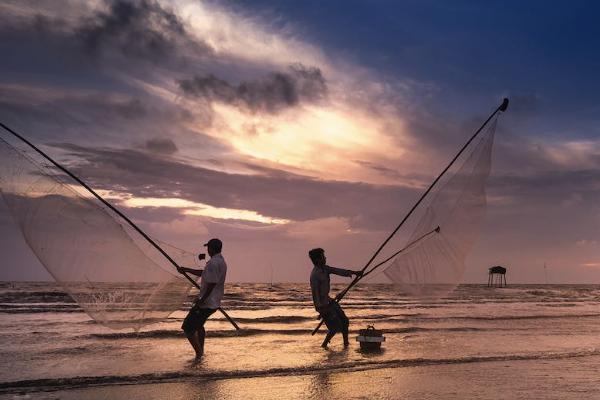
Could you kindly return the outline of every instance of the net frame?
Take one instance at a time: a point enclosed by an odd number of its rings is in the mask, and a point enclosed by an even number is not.
[[[415,228],[408,240],[409,243],[425,235],[423,239],[412,245],[396,257],[392,263],[383,270],[386,277],[399,286],[402,291],[413,296],[428,298],[439,298],[449,293],[460,283],[466,267],[466,258],[476,242],[485,219],[487,204],[485,186],[491,171],[493,145],[497,121],[496,116],[489,124],[478,140],[471,144],[471,150],[463,156],[463,161],[434,191]],[[426,235],[437,227],[439,231],[434,235]]]
[[[115,329],[132,328],[137,331],[144,325],[163,320],[183,304],[190,290],[190,286],[156,250],[119,215],[93,197],[75,180],[57,170],[52,164],[18,142],[0,138],[0,190],[11,214],[32,252],[53,277],[90,317],[101,324]],[[190,253],[183,251],[173,253],[174,246],[169,252],[181,260],[190,259]]]

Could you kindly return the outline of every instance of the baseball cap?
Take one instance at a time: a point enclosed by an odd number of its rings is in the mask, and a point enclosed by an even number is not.
[[[220,250],[222,247],[222,242],[220,239],[216,238],[212,238],[206,243],[202,246],[218,249]]]

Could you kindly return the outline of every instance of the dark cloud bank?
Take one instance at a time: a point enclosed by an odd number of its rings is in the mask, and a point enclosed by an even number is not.
[[[175,59],[179,61],[188,54],[194,56],[210,53],[213,49],[204,42],[190,34],[185,25],[173,11],[152,0],[138,0],[134,1],[115,0],[106,1],[103,8],[74,22],[60,17],[50,17],[39,14],[27,16],[5,15],[0,18],[0,34],[5,42],[16,42],[23,47],[22,52],[38,51],[46,56],[50,53],[64,62],[73,62],[81,66],[90,65],[84,61],[109,61],[114,62],[117,55],[128,60],[149,61],[155,64],[168,64]],[[56,7],[69,5],[57,1]]]
[[[217,101],[241,107],[253,112],[264,112],[273,113],[282,109],[298,105],[302,101],[316,101],[325,98],[327,91],[326,82],[319,68],[308,68],[299,64],[290,67],[288,72],[273,72],[261,80],[242,82],[236,85],[219,78],[212,74],[181,80],[178,83],[181,89],[186,95],[212,101]]]
[[[137,57],[155,62],[159,62],[172,55],[179,41],[186,39],[187,34],[183,24],[174,13],[163,8],[156,2],[147,0],[135,1],[128,1],[119,0],[109,3],[109,11],[100,13],[87,19],[74,33],[88,52],[94,53],[109,49],[116,49],[128,57]]]
[[[121,190],[137,197],[175,197],[219,207],[253,210],[263,215],[299,221],[331,217],[346,218],[353,229],[388,230],[404,214],[422,192],[422,188],[320,180],[262,167],[256,168],[260,175],[248,175],[222,172],[196,166],[164,156],[169,153],[162,148],[172,149],[167,142],[160,144],[161,153],[119,149],[95,149],[67,144],[59,145],[80,160],[73,168],[95,187],[110,190]],[[496,204],[490,210],[490,216],[500,215],[508,211],[513,214],[515,210],[540,209],[544,207],[556,207],[573,195],[581,199],[581,206],[590,209],[595,204],[600,172],[593,170],[578,170],[569,172],[561,171],[520,174],[495,174],[491,177],[489,192],[496,196],[510,195],[514,201],[506,205]]]
[[[108,190],[121,190],[137,197],[155,197],[170,198],[175,197],[219,207],[253,210],[267,216],[301,221],[329,217],[347,217],[355,227],[374,229],[389,228],[389,220],[403,211],[402,205],[407,204],[418,194],[413,189],[397,186],[381,186],[359,183],[319,180],[277,171],[272,174],[263,168],[263,175],[233,174],[190,165],[173,159],[135,150],[95,149],[67,144],[58,145],[81,161],[70,167],[95,187]]]
[[[145,142],[145,148],[150,151],[155,153],[162,154],[172,154],[178,151],[177,147],[173,141],[169,139],[163,138],[153,138]]]
[[[215,53],[207,43],[194,35],[184,21],[169,7],[152,0],[107,0],[97,10],[81,7],[83,14],[76,18],[10,13],[11,8],[0,14],[0,51],[11,55],[0,64],[0,119],[31,135],[48,140],[90,144],[88,140],[113,142],[118,137],[130,138],[130,142],[149,141],[163,133],[179,141],[184,137],[194,141],[199,137],[213,149],[227,147],[226,143],[197,132],[192,133],[181,123],[193,120],[199,127],[212,124],[211,101],[228,103],[251,113],[273,113],[309,102],[317,102],[327,98],[327,82],[319,68],[297,64],[281,71],[273,71],[271,66],[262,68]],[[136,82],[164,85],[165,81],[176,82],[181,93],[193,102],[171,102],[141,88]],[[262,78],[251,80],[240,78],[249,67],[254,75],[263,68]],[[148,150],[174,152],[166,147],[149,143]],[[222,71],[214,66],[235,65],[235,73]],[[58,0],[53,7],[70,7],[69,3]],[[197,73],[218,69],[220,76]],[[52,96],[36,91],[40,87]]]

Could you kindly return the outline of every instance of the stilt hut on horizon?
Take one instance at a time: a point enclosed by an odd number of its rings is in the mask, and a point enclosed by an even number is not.
[[[507,287],[506,279],[506,275],[507,269],[501,266],[494,266],[489,268],[488,281],[488,287]]]

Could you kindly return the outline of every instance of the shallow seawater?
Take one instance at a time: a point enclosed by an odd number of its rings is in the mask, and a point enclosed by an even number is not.
[[[398,398],[406,396],[457,398],[527,398],[526,393],[537,393],[531,397],[577,398],[597,384],[594,373],[600,366],[600,285],[514,285],[503,289],[474,285],[462,285],[447,298],[424,302],[403,295],[389,285],[368,284],[357,287],[342,304],[351,321],[352,337],[369,323],[384,331],[387,339],[381,352],[363,353],[354,341],[349,349],[343,349],[340,337],[335,337],[329,350],[319,348],[325,330],[314,336],[309,335],[318,322],[310,301],[309,287],[304,284],[229,284],[223,306],[244,330],[239,335],[219,313],[214,314],[207,324],[206,355],[200,363],[193,363],[193,352],[179,328],[189,305],[185,305],[164,322],[147,326],[139,332],[108,329],[93,322],[57,285],[48,283],[1,283],[0,288],[0,394],[8,398],[33,397],[61,398],[112,397],[145,398],[161,398],[165,389],[174,398],[331,398],[331,392],[345,398]],[[546,389],[527,386],[536,380],[547,383]],[[503,390],[499,393],[485,388],[495,384]],[[235,391],[245,386],[244,395]]]

